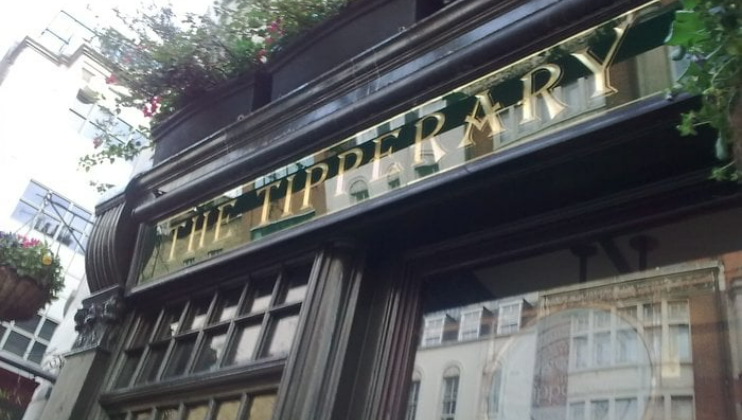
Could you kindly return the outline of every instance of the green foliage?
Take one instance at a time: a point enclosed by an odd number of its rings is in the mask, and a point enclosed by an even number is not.
[[[121,159],[130,160],[152,144],[146,140],[123,142],[113,135],[116,116],[124,106],[139,109],[156,124],[197,99],[216,86],[250,72],[266,64],[271,58],[299,36],[338,12],[349,0],[228,0],[215,3],[212,13],[202,15],[188,14],[182,18],[175,15],[170,8],[151,8],[133,16],[127,16],[117,11],[117,16],[126,34],[109,27],[100,35],[101,51],[116,67],[106,82],[124,86],[128,92],[117,98],[117,108],[111,112],[111,121],[98,122],[105,133],[94,141],[98,152],[83,157],[79,163],[86,171],[96,165]],[[140,127],[139,131],[148,134],[148,128]]]
[[[55,299],[58,293],[62,290],[64,283],[61,273],[62,269],[59,259],[53,255],[48,245],[36,239],[30,239],[12,233],[0,232],[0,265],[14,269],[19,276],[30,278],[43,287],[49,289],[49,296],[48,301]]]
[[[728,163],[712,172],[712,178],[739,180],[740,174],[736,168],[730,151],[735,140],[735,134],[730,122],[730,116],[739,102],[739,97],[742,86],[742,7],[737,0],[682,0],[682,9],[677,11],[668,43],[680,47],[675,59],[689,58],[690,62],[686,71],[679,80],[680,88],[687,92],[700,95],[703,104],[699,110],[684,114],[679,129],[681,135],[695,135],[698,125],[708,124],[720,133],[716,148],[717,157]]]

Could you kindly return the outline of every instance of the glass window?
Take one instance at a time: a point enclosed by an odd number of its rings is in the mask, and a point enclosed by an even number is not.
[[[520,314],[521,304],[519,303],[510,304],[504,305],[499,308],[497,334],[510,334],[518,331],[520,323]]]
[[[218,402],[216,410],[216,416],[215,420],[237,420],[239,412],[240,406],[240,400],[232,400],[228,401],[222,401]]]
[[[295,315],[279,319],[274,326],[269,341],[270,345],[266,354],[267,357],[283,356],[287,355],[293,341],[298,322],[298,316]]]
[[[5,343],[2,349],[20,357],[24,356],[29,345],[31,341],[31,339],[18,333],[14,331],[11,331],[7,338]]]
[[[411,382],[408,393],[408,400],[405,417],[405,420],[415,420],[420,387],[420,380]]]
[[[436,274],[423,279],[419,303],[423,310],[417,327],[421,340],[409,364],[426,375],[407,392],[417,397],[417,419],[441,418],[500,420],[561,417],[572,420],[696,419],[704,409],[727,413],[728,396],[710,397],[705,387],[722,390],[731,379],[725,355],[735,354],[726,331],[720,329],[708,330],[708,325],[727,325],[735,315],[733,309],[721,309],[729,298],[722,263],[708,260],[655,268],[647,271],[591,279],[579,284],[579,262],[568,249],[496,265],[463,267],[459,261],[451,271],[436,269]],[[483,315],[490,311],[497,328],[481,329],[476,340],[446,339],[448,320],[457,320],[457,337],[467,337],[480,307]],[[695,347],[701,345],[718,350],[703,355],[703,363],[696,363]],[[558,256],[573,258],[573,264],[555,264]],[[445,374],[451,365],[459,366],[460,375]],[[514,333],[501,334],[504,325],[513,325]],[[400,409],[398,419],[406,418],[410,410]],[[550,276],[532,278],[533,273]],[[696,392],[704,389],[703,400]]]
[[[39,342],[35,342],[32,347],[27,357],[28,360],[38,364],[40,364],[47,350],[47,346]]]
[[[475,339],[479,337],[481,326],[482,310],[475,311],[462,313],[459,330],[459,340],[464,340]]]
[[[455,374],[456,375],[444,377],[443,382],[442,404],[441,413],[441,420],[453,420],[456,415],[459,381],[459,376]]]
[[[15,321],[14,326],[30,333],[34,334],[42,318],[38,315],[34,315],[31,319],[24,321]]]
[[[227,360],[227,365],[236,364],[241,364],[254,359],[253,358],[261,327],[260,325],[246,325],[238,328],[235,340]]]
[[[56,241],[63,244],[76,251],[82,253],[86,238],[83,232],[88,232],[93,222],[90,213],[50,190],[31,180],[11,216],[25,226],[29,226]],[[78,215],[87,215],[87,219],[83,219]]]
[[[172,383],[188,380],[193,376],[223,369],[246,372],[248,378],[259,373],[252,373],[251,365],[269,357],[272,364],[283,364],[292,347],[299,321],[299,314],[308,283],[311,264],[284,267],[248,280],[239,288],[232,286],[228,289],[190,297],[187,301],[175,302],[159,311],[145,310],[138,314],[120,357],[118,377],[112,379],[111,388],[137,387],[142,384],[162,381]],[[240,313],[242,296],[247,296],[248,306],[255,309],[246,313]]]

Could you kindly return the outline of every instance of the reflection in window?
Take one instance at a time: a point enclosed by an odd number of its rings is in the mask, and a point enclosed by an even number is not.
[[[474,311],[463,313],[461,316],[459,331],[459,340],[464,340],[475,339],[479,337],[481,326],[481,322],[483,310],[479,309]]]
[[[368,186],[365,181],[361,180],[357,180],[350,185],[349,192],[354,202],[359,202],[369,198],[370,196]]]
[[[408,393],[408,400],[406,409],[405,420],[415,420],[420,389],[420,380],[413,380],[410,385]]]
[[[444,373],[443,384],[441,416],[441,420],[453,420],[456,415],[459,381],[459,370],[456,368],[450,368]]]
[[[296,266],[292,265],[247,282],[239,289],[232,287],[226,290],[193,297],[190,301],[176,303],[161,310],[159,314],[147,311],[140,313],[121,356],[119,378],[114,380],[115,387],[123,388],[145,383],[180,378],[193,374],[229,368],[238,369],[260,359],[271,357],[280,359],[288,354],[292,346],[299,319],[298,315],[305,297],[311,265],[305,263]]]
[[[54,192],[31,180],[12,214],[14,219],[55,240],[78,252],[83,253],[93,222],[92,214]]]

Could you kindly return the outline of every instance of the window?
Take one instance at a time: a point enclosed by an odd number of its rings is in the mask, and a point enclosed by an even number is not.
[[[79,91],[70,109],[70,127],[76,132],[88,139],[93,140],[102,136],[107,132],[123,143],[129,141],[140,142],[144,141],[143,136],[123,120],[115,116],[105,108],[95,103],[95,98],[88,97],[81,91]]]
[[[416,380],[413,380],[410,385],[408,399],[407,407],[406,409],[405,420],[415,420],[420,389],[420,379]]]
[[[350,185],[349,192],[354,202],[360,202],[370,197],[368,189],[366,182],[362,180],[357,180]]]
[[[451,420],[455,419],[457,406],[458,390],[460,374],[458,368],[452,367],[447,369],[444,374],[443,385],[441,415],[441,420]]]
[[[481,327],[481,323],[483,310],[481,309],[462,313],[460,322],[459,333],[459,340],[467,340],[479,338]]]
[[[269,364],[283,366],[290,350],[298,327],[299,315],[306,293],[311,266],[307,262],[252,275],[245,284],[223,289],[211,294],[196,296],[186,301],[176,302],[158,311],[140,311],[120,357],[111,388],[129,388],[151,383],[181,382],[209,372],[230,370],[245,375],[241,385],[262,374],[254,366]],[[244,395],[250,402],[250,419],[271,419],[275,388],[270,393],[270,405],[264,397]],[[209,418],[233,419],[240,410],[237,402],[226,404],[217,396],[213,396],[213,403],[203,402],[205,407],[215,404],[230,413]],[[200,411],[201,403],[185,401],[180,404],[186,419],[204,419],[207,414]],[[157,413],[160,408],[154,407],[152,413]]]
[[[66,12],[62,11],[56,16],[45,30],[41,33],[40,40],[42,44],[56,54],[72,54],[83,42],[89,42],[95,37],[95,33],[89,28]]]
[[[500,306],[499,311],[497,331],[498,334],[511,334],[518,331],[520,325],[521,307],[522,305],[520,301],[515,303],[507,304]]]
[[[254,394],[246,393],[239,395],[229,395],[205,400],[185,401],[175,406],[157,406],[144,411],[140,410],[131,413],[131,419],[138,420],[176,420],[180,419],[191,420],[271,420],[276,398],[276,394]],[[111,419],[127,419],[127,412],[112,414]],[[244,411],[247,416],[239,414]]]
[[[84,253],[84,248],[87,242],[93,222],[93,214],[49,189],[34,181],[31,181],[23,194],[12,215],[14,219],[55,240],[80,253]]]
[[[444,317],[440,317],[436,318],[426,319],[424,328],[423,337],[423,346],[430,346],[439,344],[442,342],[444,323]]]
[[[0,327],[0,350],[39,365],[42,363],[43,358],[46,354],[50,339],[57,327],[58,323],[41,315],[36,315],[32,318],[24,321],[15,321],[11,323],[3,323]]]
[[[502,366],[497,365],[493,373],[487,410],[489,420],[494,420],[500,415],[501,409],[501,397],[503,385],[503,377]]]

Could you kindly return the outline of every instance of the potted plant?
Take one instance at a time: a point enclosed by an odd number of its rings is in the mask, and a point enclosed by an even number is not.
[[[47,245],[36,239],[29,239],[13,233],[0,232],[0,320],[6,321],[13,320],[21,320],[30,318],[40,309],[56,297],[58,292],[62,290],[64,284],[61,273],[61,265],[58,259],[52,253]]]
[[[712,177],[716,179],[742,180],[742,7],[737,0],[681,0],[682,8],[676,12],[672,30],[668,43],[679,48],[675,59],[688,59],[689,63],[688,68],[679,80],[681,90],[700,96],[702,103],[700,109],[684,114],[679,129],[682,135],[694,135],[698,126],[709,125],[718,131],[718,137],[716,147],[716,154],[725,164],[713,170]]]

